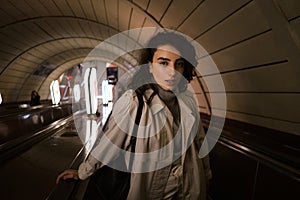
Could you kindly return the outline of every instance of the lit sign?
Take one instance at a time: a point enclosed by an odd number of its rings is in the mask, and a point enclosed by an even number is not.
[[[107,66],[106,70],[108,83],[113,85],[117,85],[116,84],[118,80],[118,67],[112,64],[107,63],[106,68]]]

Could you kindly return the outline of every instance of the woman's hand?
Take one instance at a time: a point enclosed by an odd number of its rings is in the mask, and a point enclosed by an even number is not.
[[[56,184],[58,184],[61,179],[64,180],[69,179],[73,179],[78,180],[79,178],[78,174],[78,170],[75,170],[70,169],[66,170],[60,174],[59,175],[56,180]]]

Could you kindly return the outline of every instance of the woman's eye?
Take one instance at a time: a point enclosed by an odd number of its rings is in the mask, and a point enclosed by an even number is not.
[[[168,65],[168,62],[161,62],[158,64],[166,66]]]
[[[176,69],[184,68],[184,62],[176,62],[175,65]]]

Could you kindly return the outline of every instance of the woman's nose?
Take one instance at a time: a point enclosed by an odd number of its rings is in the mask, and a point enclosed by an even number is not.
[[[169,75],[174,76],[176,74],[176,70],[174,64],[170,64],[168,68],[168,71]]]

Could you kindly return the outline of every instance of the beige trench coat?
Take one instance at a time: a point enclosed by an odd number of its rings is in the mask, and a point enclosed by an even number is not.
[[[163,192],[167,182],[171,166],[172,159],[165,159],[171,157],[165,155],[173,155],[173,148],[167,148],[166,150],[160,151],[164,146],[168,146],[174,137],[172,132],[173,118],[170,111],[156,94],[150,104],[144,104],[140,126],[146,127],[151,124],[151,128],[147,129],[139,128],[136,144],[135,153],[139,153],[142,155],[134,160],[133,171],[139,173],[132,173],[130,189],[127,200],[154,199],[162,199]],[[206,199],[206,183],[211,177],[211,173],[208,155],[204,158],[200,159],[198,155],[202,143],[205,136],[203,127],[202,127],[197,107],[192,95],[188,90],[177,95],[180,107],[181,127],[178,133],[180,136],[182,148],[181,159],[181,163],[183,167],[183,193],[184,199],[189,199],[193,200],[200,199]],[[106,137],[113,143],[107,142],[99,143],[85,162],[82,163],[79,168],[79,178],[84,180],[94,173],[96,169],[100,168],[103,164],[101,163],[107,163],[117,157],[117,153],[109,147],[116,146],[125,149],[130,145],[130,135],[126,133],[131,133],[132,129],[131,122],[134,121],[138,106],[138,100],[134,91],[129,90],[117,101],[114,107],[112,115],[109,119],[106,130],[104,130]],[[152,93],[152,90],[147,90],[144,99],[146,101]],[[153,152],[157,152],[161,152],[150,156],[145,156]],[[160,168],[153,171],[153,167]],[[141,173],[146,170],[147,172]]]

